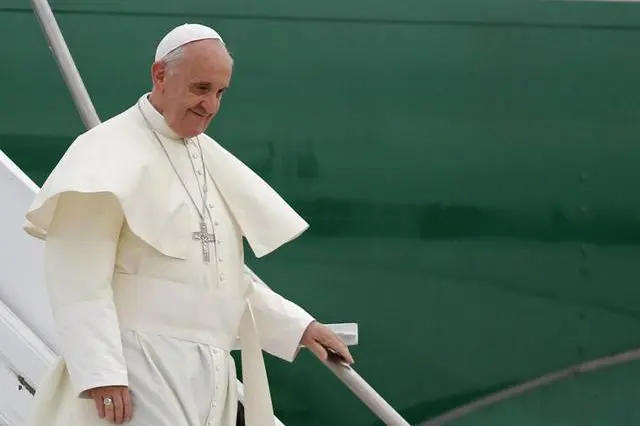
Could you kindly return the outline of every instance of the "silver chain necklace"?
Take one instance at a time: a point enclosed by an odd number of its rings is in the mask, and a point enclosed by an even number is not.
[[[204,179],[203,190],[198,182],[198,188],[202,199],[202,212],[201,212],[172,160],[166,148],[160,139],[142,110],[138,101],[138,108],[149,129],[161,147],[166,157],[192,203],[199,217],[199,231],[192,232],[192,239],[200,241],[201,245],[204,263],[210,262],[210,249],[209,244],[214,244],[214,251],[216,240],[215,234],[209,234],[206,222],[206,215],[210,217],[209,213],[206,206],[206,202],[208,193],[207,178],[207,168],[204,162],[204,158],[199,140],[196,136],[196,145],[198,148],[202,164]],[[183,142],[197,182],[198,180],[195,166],[187,147],[185,139]]]

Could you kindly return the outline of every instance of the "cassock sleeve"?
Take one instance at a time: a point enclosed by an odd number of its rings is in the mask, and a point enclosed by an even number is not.
[[[252,280],[254,290],[249,297],[249,302],[252,307],[258,331],[261,346],[267,352],[289,362],[294,360],[299,350],[301,337],[306,329],[315,319],[302,308],[273,291],[254,274],[245,270],[246,279]]]
[[[116,198],[107,193],[89,194],[66,193],[61,196],[47,236],[45,251],[45,264],[47,287],[60,342],[61,354],[67,365],[73,387],[79,396],[85,397],[88,389],[103,386],[128,385],[128,379],[111,285],[119,233],[123,223],[123,213]]]

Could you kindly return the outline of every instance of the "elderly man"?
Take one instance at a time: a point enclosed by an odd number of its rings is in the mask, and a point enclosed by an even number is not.
[[[171,31],[159,43],[151,70],[154,87],[127,110],[78,137],[50,175],[27,213],[27,232],[46,241],[45,256],[47,286],[60,339],[61,357],[38,390],[31,424],[41,426],[96,426],[110,423],[160,426],[235,425],[237,404],[235,365],[230,353],[239,336],[245,392],[245,415],[247,426],[274,425],[273,412],[262,354],[262,349],[291,362],[303,344],[324,360],[329,350],[339,353],[349,364],[354,361],[340,338],[302,309],[271,290],[244,266],[243,237],[260,258],[300,235],[309,226],[264,181],[204,133],[217,111],[231,79],[233,62],[220,36],[212,28],[188,23]]]

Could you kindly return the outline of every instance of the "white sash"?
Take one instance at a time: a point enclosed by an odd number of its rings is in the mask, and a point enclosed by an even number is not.
[[[248,302],[238,303],[238,294],[235,300],[221,300],[219,295],[213,295],[208,289],[145,276],[117,274],[113,282],[114,298],[121,327],[144,332],[148,332],[209,345],[227,351],[233,350],[236,336],[229,332],[236,329],[239,321],[239,335],[242,349],[241,356],[245,399],[244,403],[247,426],[274,426],[274,415],[266,371],[257,329],[251,306]]]

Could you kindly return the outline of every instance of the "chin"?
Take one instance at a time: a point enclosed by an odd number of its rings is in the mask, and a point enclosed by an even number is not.
[[[180,133],[182,137],[187,138],[194,137],[204,132],[207,127],[207,123],[202,120],[191,120],[191,122],[186,123],[182,123],[181,129]]]
[[[196,134],[204,133],[207,129],[210,123],[210,120],[206,120],[194,128],[194,131],[197,132]]]

